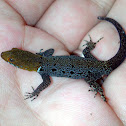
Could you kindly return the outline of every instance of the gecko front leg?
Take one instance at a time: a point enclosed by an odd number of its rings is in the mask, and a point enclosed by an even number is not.
[[[41,51],[44,49],[40,49],[40,52],[35,54],[43,56],[49,57],[47,56],[52,56],[54,52],[54,48],[53,50],[52,48],[47,50],[43,52]]]
[[[43,80],[43,81],[35,90],[32,86],[33,92],[32,93],[26,92],[26,93],[25,97],[26,96],[25,100],[31,98],[32,98],[31,102],[32,101],[37,98],[41,91],[48,87],[49,86],[51,82],[50,78],[48,74],[42,74],[40,73],[41,76]],[[38,73],[39,73],[39,72],[38,71]]]

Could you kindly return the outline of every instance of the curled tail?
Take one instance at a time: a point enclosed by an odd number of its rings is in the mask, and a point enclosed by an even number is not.
[[[114,70],[115,69],[124,61],[126,54],[126,36],[125,32],[122,27],[118,22],[113,19],[106,17],[100,17],[99,15],[98,19],[100,20],[104,20],[109,22],[113,24],[117,30],[119,34],[120,40],[120,47],[116,55],[109,60],[107,61],[109,66]]]

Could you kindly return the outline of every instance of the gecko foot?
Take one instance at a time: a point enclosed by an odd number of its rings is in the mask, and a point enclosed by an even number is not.
[[[93,42],[91,37],[92,36],[88,35],[90,39],[89,41],[85,40],[83,40],[87,43],[82,46],[88,45],[86,46],[89,47],[90,50],[93,50],[98,42],[102,39],[104,38],[102,37],[98,40],[95,42]]]
[[[32,98],[31,101],[35,100],[38,96],[39,92],[37,92],[32,86],[33,92],[32,93],[26,92],[26,96],[25,94],[26,98],[24,100],[31,98]]]
[[[36,54],[40,55],[44,55],[43,54],[42,50],[44,49],[40,49],[39,53],[36,53]]]
[[[107,102],[107,101],[103,93],[103,89],[99,86],[101,85],[96,84],[94,85],[89,86],[93,89],[88,90],[91,91],[96,92],[94,96],[94,99],[96,97],[97,93],[99,93],[102,99],[106,102]]]

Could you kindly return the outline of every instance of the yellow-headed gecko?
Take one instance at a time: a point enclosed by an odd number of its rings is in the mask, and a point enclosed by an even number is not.
[[[96,92],[96,94],[99,92],[103,100],[106,101],[106,99],[103,93],[103,89],[102,89],[100,84],[96,81],[104,75],[108,75],[124,61],[126,54],[126,37],[125,33],[123,29],[119,23],[113,19],[106,17],[98,17],[99,20],[105,20],[113,24],[116,28],[119,34],[120,38],[120,46],[119,50],[115,56],[109,60],[107,61],[99,61],[92,55],[91,55],[90,51],[95,48],[96,44],[99,40],[95,43],[92,42],[91,37],[89,43],[87,40],[87,47],[83,50],[83,54],[85,58],[73,55],[67,56],[52,56],[54,52],[54,49],[49,49],[44,52],[41,52],[34,54],[30,52],[21,50],[16,48],[12,48],[14,49],[8,51],[2,52],[1,56],[4,60],[17,67],[23,69],[31,71],[37,71],[41,76],[43,80],[43,81],[35,90],[33,87],[33,91],[32,93],[28,93],[25,95],[26,99],[31,98],[32,98],[32,100],[36,99],[42,90],[43,90],[49,86],[51,82],[50,80],[50,76],[62,77],[66,77],[76,79],[84,79],[92,88],[92,90]]]

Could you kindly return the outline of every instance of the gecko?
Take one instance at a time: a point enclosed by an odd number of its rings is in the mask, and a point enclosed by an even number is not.
[[[54,50],[52,48],[45,51],[42,51],[42,50],[38,53],[34,54],[28,51],[21,50],[16,48],[12,48],[11,50],[7,51],[1,53],[1,57],[6,61],[14,66],[15,66],[22,69],[30,71],[34,71],[38,72],[41,76],[43,80],[43,81],[35,90],[32,86],[33,91],[31,93],[27,92],[26,92],[25,96],[26,98],[24,99],[31,99],[32,102],[35,99],[39,96],[40,92],[47,88],[50,84],[51,83],[50,76],[63,77],[65,77],[75,79],[82,79],[86,81],[90,86],[91,87],[91,91],[95,91],[95,97],[98,92],[104,101],[107,101],[105,96],[103,92],[102,85],[101,85],[96,81],[100,78],[102,78],[102,76],[107,75],[107,76],[115,69],[125,60],[126,52],[126,36],[124,31],[122,27],[118,22],[111,18],[107,17],[103,17],[99,16],[98,19],[107,21],[113,24],[118,32],[120,39],[120,47],[116,55],[107,61],[100,61],[95,58],[91,53],[91,50],[93,50],[98,42],[103,38],[100,38],[97,42],[93,42],[90,36],[90,41],[86,41],[86,47],[83,51],[82,54],[83,52],[84,57],[80,57],[76,55],[62,56],[53,56]]]

